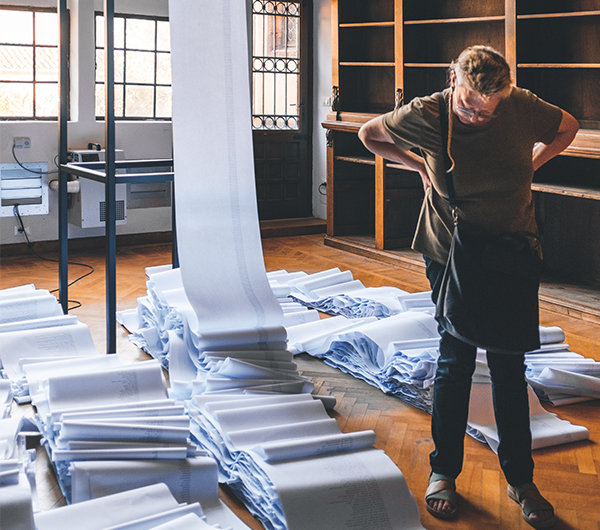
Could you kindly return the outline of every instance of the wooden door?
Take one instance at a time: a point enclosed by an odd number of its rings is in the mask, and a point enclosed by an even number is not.
[[[312,0],[289,2],[268,0],[252,0],[253,31],[252,90],[253,135],[256,184],[259,216],[262,220],[305,217],[312,215],[311,113],[312,107],[311,89],[312,45]]]

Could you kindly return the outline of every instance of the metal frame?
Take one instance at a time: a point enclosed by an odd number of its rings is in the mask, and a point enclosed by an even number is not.
[[[58,6],[60,26],[60,78],[59,82],[60,96],[59,133],[59,223],[59,300],[64,312],[68,313],[68,204],[67,183],[69,175],[92,179],[105,184],[105,194],[106,216],[105,223],[106,255],[106,353],[116,353],[116,183],[174,182],[174,172],[122,174],[116,174],[116,168],[173,166],[173,159],[134,160],[115,161],[114,73],[114,0],[104,0],[105,39],[105,162],[68,164],[67,155],[68,43],[68,34],[69,22],[67,8],[67,0],[58,0]],[[172,253],[173,267],[179,267],[177,252],[174,193],[172,193],[172,221],[173,243]]]

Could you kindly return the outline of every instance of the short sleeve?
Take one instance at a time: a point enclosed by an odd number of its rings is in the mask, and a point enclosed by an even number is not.
[[[383,125],[392,138],[396,146],[404,151],[415,147],[428,148],[432,142],[439,142],[439,110],[437,95],[414,99],[407,104],[384,115],[383,120]]]
[[[533,128],[534,139],[547,145],[553,142],[555,138],[562,120],[562,110],[558,107],[543,100],[528,90],[523,90],[522,93],[525,100],[525,104],[529,107],[532,118],[529,122]]]

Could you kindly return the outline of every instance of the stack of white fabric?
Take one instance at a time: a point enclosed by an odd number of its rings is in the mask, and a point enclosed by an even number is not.
[[[485,357],[485,352],[479,351],[471,392],[467,433],[480,441],[488,444],[493,451],[497,452],[499,439],[494,419],[492,391],[489,370]],[[532,437],[532,448],[535,449],[568,443],[589,438],[589,430],[583,426],[574,425],[567,421],[559,419],[555,414],[546,412],[530,385],[529,391],[530,426]]]
[[[10,380],[13,397],[19,403],[30,402],[29,392],[23,368],[27,364],[55,361],[80,357],[98,356],[99,354],[94,345],[88,327],[78,321],[76,316],[64,315],[56,297],[45,290],[38,290],[31,284],[0,290],[0,377]]]
[[[197,338],[202,327],[185,293],[180,269],[174,269],[169,265],[146,268],[147,282],[147,295],[138,299],[138,308],[118,312],[117,317],[119,322],[131,332],[129,339],[160,362],[168,370],[172,340],[175,335],[184,339],[188,347],[197,350],[198,342]],[[312,310],[288,297],[291,289],[288,285],[280,283],[275,277],[269,283],[283,312],[283,325],[286,327],[319,320],[319,315],[316,310]]]
[[[384,319],[368,322],[351,330],[331,335],[322,349],[324,353],[315,354],[329,364],[366,381],[385,392],[393,394],[424,410],[431,410],[431,393],[429,389],[433,384],[439,351],[439,336],[435,319],[429,312],[411,310]]]
[[[219,517],[215,512],[213,504],[214,499],[210,493],[202,497],[202,506],[199,502],[185,503],[179,502],[163,482],[114,493],[44,512],[36,513],[34,517],[36,530],[112,530],[116,528],[134,530],[211,530],[215,529],[246,530],[247,526],[237,519]],[[212,523],[214,519],[219,519],[219,524]]]
[[[92,360],[72,360],[61,363],[26,365],[25,369],[31,390],[33,403],[37,410],[36,421],[46,443],[65,497],[71,501],[72,491],[79,488],[70,466],[76,466],[86,461],[99,461],[124,460],[182,460],[195,456],[196,451],[189,441],[189,420],[183,409],[168,398],[166,383],[159,363],[154,360],[140,363],[124,364],[115,356],[103,356]]]
[[[0,521],[2,530],[34,530],[33,513],[34,509],[35,475],[35,450],[25,450],[25,438],[20,434],[23,421],[21,418],[0,419]]]
[[[527,370],[526,375],[529,382],[541,400],[555,406],[563,405],[596,399],[600,399],[600,363],[591,358],[587,358],[580,354],[570,351],[569,345],[564,343],[565,337],[564,332],[558,327],[542,328],[541,337],[546,346],[537,351],[528,353],[526,357]]]
[[[11,412],[13,395],[12,388],[10,380],[0,379],[0,419],[4,419],[9,417]]]
[[[328,416],[323,403],[306,394],[283,396],[242,396],[229,394],[195,396],[186,404],[192,421],[192,433],[199,443],[213,453],[219,464],[220,480],[228,485],[268,530],[297,530],[309,528],[326,528],[330,530],[360,528],[377,523],[391,529],[421,529],[417,506],[400,471],[384,452],[373,447],[377,440],[372,430],[343,434],[336,421]]]
[[[394,287],[386,287],[366,288],[362,282],[354,279],[351,271],[341,271],[338,267],[312,274],[301,276],[286,276],[284,271],[278,271],[268,274],[276,278],[281,283],[287,284],[291,288],[290,296],[307,306],[328,314],[344,316],[348,318],[364,318],[369,317],[384,318],[414,308],[429,309],[433,307],[430,292],[412,294]]]

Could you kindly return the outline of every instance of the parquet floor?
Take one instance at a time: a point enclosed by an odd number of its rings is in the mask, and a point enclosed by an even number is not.
[[[460,517],[449,523],[432,518],[425,510],[423,498],[429,472],[428,455],[432,448],[428,415],[391,396],[384,395],[374,387],[325,365],[321,361],[302,354],[296,358],[300,371],[315,382],[317,393],[335,395],[338,403],[333,413],[344,431],[374,429],[378,438],[377,447],[383,449],[402,471],[419,506],[423,526],[429,530],[455,529],[460,530],[517,530],[531,528],[521,519],[519,507],[506,496],[506,483],[500,471],[496,455],[486,446],[468,437],[465,441],[466,455],[464,469],[456,484],[462,498]],[[549,410],[561,418],[588,427],[590,440],[535,451],[536,483],[555,507],[560,520],[555,528],[559,530],[600,530],[600,482],[598,476],[600,465],[600,401],[593,401]],[[411,292],[428,290],[425,275],[324,246],[322,234],[264,239],[263,244],[267,270],[279,270],[315,272],[335,267],[350,271],[367,286],[395,286]],[[89,326],[99,352],[105,350],[104,260],[102,252],[86,251],[71,255],[72,260],[94,265],[96,272],[70,288],[70,297],[84,304],[71,312]],[[144,267],[168,263],[170,259],[170,247],[165,245],[120,249],[118,255],[118,309],[135,308],[136,298],[145,294]],[[39,288],[54,289],[57,285],[57,265],[32,257],[10,257],[0,261],[0,289],[32,282]],[[565,331],[572,350],[600,361],[600,326],[557,313],[541,311],[542,325],[558,325]],[[38,500],[41,510],[64,504],[45,455],[40,450],[38,460]],[[128,342],[125,330],[118,329],[118,355],[127,361],[147,359],[146,355]],[[253,530],[263,527],[248,515],[224,490],[222,496]],[[30,415],[31,407],[14,405],[14,414]],[[73,265],[71,275],[73,280],[81,268]]]

